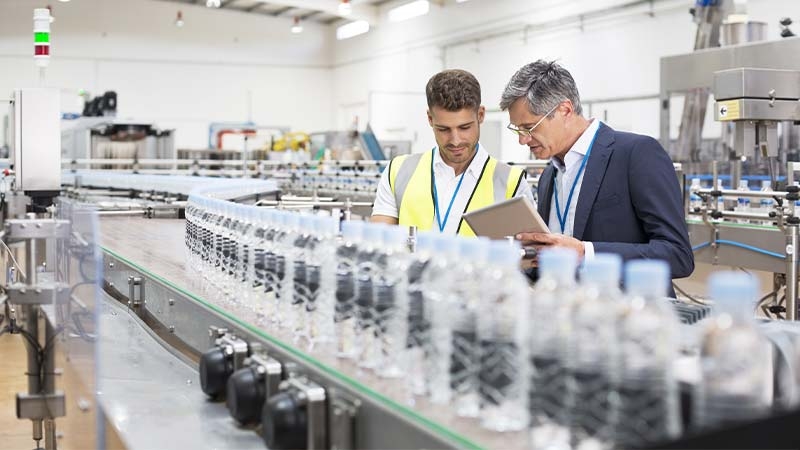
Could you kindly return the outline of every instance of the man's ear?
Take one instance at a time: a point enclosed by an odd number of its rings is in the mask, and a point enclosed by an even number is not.
[[[559,106],[558,108],[563,110],[564,112],[565,117],[569,117],[574,114],[574,106],[571,101],[572,100],[564,100]]]
[[[478,109],[478,123],[481,124],[483,123],[485,116],[485,106],[481,105]]]
[[[426,110],[428,121],[430,126],[433,127],[433,122],[432,124],[433,118],[433,116],[431,111],[430,110]]]

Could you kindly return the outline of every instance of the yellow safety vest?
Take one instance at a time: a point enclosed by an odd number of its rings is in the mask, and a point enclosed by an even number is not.
[[[389,184],[396,201],[399,225],[415,226],[422,231],[433,229],[435,217],[431,171],[433,151],[409,155],[402,155],[394,158],[389,164]],[[485,162],[474,190],[471,195],[463,214],[512,198],[524,179],[524,170],[501,162],[490,156]],[[474,230],[461,218],[457,233],[462,236],[475,236]]]

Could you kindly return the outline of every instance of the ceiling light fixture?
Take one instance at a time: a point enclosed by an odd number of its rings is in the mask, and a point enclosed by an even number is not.
[[[427,14],[430,8],[430,4],[428,0],[416,0],[391,9],[389,10],[388,15],[389,21],[396,22],[404,21],[409,19]]]
[[[337,39],[340,40],[348,39],[365,33],[369,31],[370,27],[369,22],[362,20],[351,22],[337,28],[336,33]]]
[[[182,13],[181,11],[178,11],[176,16],[175,23],[174,21],[175,26],[179,27],[179,28],[184,26],[184,22],[183,18]]]
[[[350,0],[341,0],[338,6],[338,13],[343,16],[349,16],[352,12],[352,6],[350,2]]]
[[[300,23],[300,18],[298,17],[294,17],[293,24],[291,28],[291,32],[297,34],[302,32],[303,31],[303,27]]]
[[[69,0],[58,0],[61,2],[65,3],[71,1]]]
[[[464,3],[468,1],[469,0],[456,0],[456,3]]]
[[[221,4],[221,0],[206,0],[206,6],[209,8],[220,8]]]

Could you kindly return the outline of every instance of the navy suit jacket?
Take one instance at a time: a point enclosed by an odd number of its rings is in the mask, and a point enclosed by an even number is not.
[[[651,137],[616,131],[606,125],[601,124],[586,166],[575,212],[573,235],[578,240],[592,242],[596,253],[618,253],[625,261],[633,259],[660,259],[668,262],[673,278],[687,277],[694,271],[694,260],[685,220],[682,197],[678,180],[671,159],[659,143]],[[538,211],[545,220],[549,220],[556,170],[551,163],[541,175],[538,186]]]

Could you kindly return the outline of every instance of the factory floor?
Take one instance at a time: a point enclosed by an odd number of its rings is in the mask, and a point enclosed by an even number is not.
[[[36,444],[32,437],[32,425],[30,421],[17,419],[15,402],[16,392],[27,392],[27,379],[25,373],[27,369],[26,351],[21,336],[5,334],[0,337],[0,450],[13,450],[36,449]],[[96,448],[95,422],[96,418],[96,405],[76,372],[65,360],[63,353],[58,349],[56,359],[58,368],[63,370],[56,383],[57,389],[66,391],[66,416],[56,420],[57,448],[61,450],[87,450]],[[111,427],[106,425],[106,448],[110,450],[122,450],[126,448]],[[78,405],[81,400],[89,400],[88,409],[83,412]],[[43,439],[40,444],[43,449],[45,443]]]

